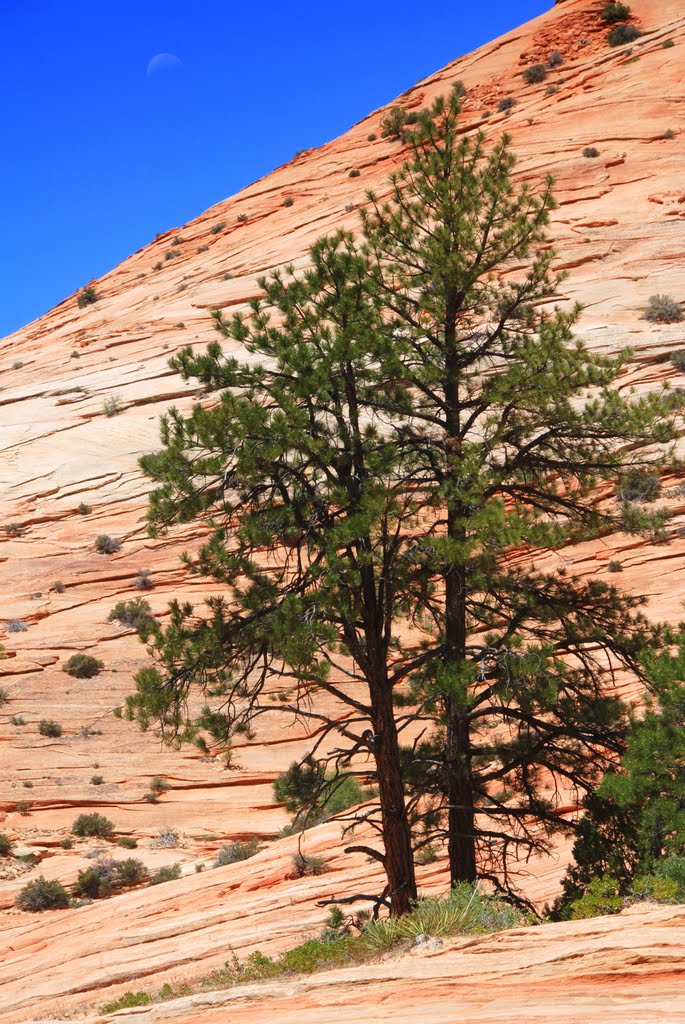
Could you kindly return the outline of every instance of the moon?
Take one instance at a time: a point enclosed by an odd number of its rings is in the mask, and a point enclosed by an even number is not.
[[[182,62],[179,57],[172,53],[167,52],[163,52],[157,54],[150,59],[147,66],[147,76],[151,76],[159,72],[166,71],[182,67]]]

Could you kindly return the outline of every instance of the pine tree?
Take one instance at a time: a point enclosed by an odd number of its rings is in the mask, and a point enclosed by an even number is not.
[[[512,185],[514,159],[507,136],[489,150],[483,135],[467,138],[458,129],[459,97],[456,93],[425,112],[405,139],[410,157],[392,180],[387,203],[370,194],[360,239],[341,231],[311,247],[309,271],[296,275],[291,267],[260,281],[264,294],[247,316],[214,314],[219,332],[250,355],[238,358],[214,342],[203,356],[184,349],[170,364],[186,378],[197,377],[214,398],[185,417],[173,410],[163,422],[161,452],[143,458],[142,467],[159,485],[150,498],[151,531],[199,519],[211,534],[188,567],[217,581],[222,590],[202,616],[188,604],[174,603],[168,628],[155,627],[153,649],[160,667],[142,670],[127,709],[144,726],[157,720],[170,738],[198,739],[203,731],[222,743],[266,713],[294,714],[313,727],[312,755],[342,774],[365,756],[374,766],[380,797],[355,817],[379,833],[383,848],[362,847],[384,865],[388,883],[382,896],[394,913],[405,913],[416,895],[413,849],[442,836],[448,844],[452,881],[472,880],[480,873],[511,892],[517,862],[571,823],[559,814],[560,792],[590,792],[601,770],[623,751],[626,711],[606,685],[619,667],[644,677],[639,651],[662,637],[637,610],[640,602],[595,579],[585,581],[564,570],[563,547],[612,528],[663,534],[664,514],[606,494],[622,473],[665,462],[653,447],[674,440],[677,395],[624,396],[613,385],[629,357],[595,357],[572,334],[578,311],[550,308],[560,286],[545,228],[553,202],[550,180],[538,191]],[[338,701],[336,714],[323,712],[320,693]],[[209,698],[199,715],[192,710],[195,691]]]

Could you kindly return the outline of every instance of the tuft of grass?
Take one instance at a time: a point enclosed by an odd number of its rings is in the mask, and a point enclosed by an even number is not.
[[[11,522],[3,527],[4,532],[7,537],[16,538],[22,535],[24,531],[23,524],[16,522]]]
[[[250,858],[259,852],[260,842],[256,837],[252,839],[244,841],[236,841],[230,844],[226,844],[221,847],[214,862],[214,867],[220,867],[246,860]]]
[[[294,202],[294,200],[292,196],[286,196],[283,201],[282,205],[285,207],[289,207],[293,206]]]
[[[618,573],[623,571],[623,568],[621,562],[617,560],[609,560],[607,567],[607,571],[613,573]]]
[[[164,883],[170,881],[179,879],[181,876],[181,866],[179,862],[171,865],[167,865],[159,868],[151,877],[149,882],[150,886]]]
[[[60,581],[55,581],[52,586],[52,590],[57,593],[63,593],[66,588],[64,584]]]
[[[96,774],[91,777],[90,781],[91,785],[98,786],[103,785],[105,781],[103,775]]]
[[[88,515],[92,513],[92,507],[88,504],[81,502],[77,508],[77,513],[81,515]]]
[[[143,991],[130,991],[125,993],[119,999],[103,1005],[101,1008],[101,1013],[110,1014],[122,1009],[134,1008],[151,1004],[154,1001],[152,995]]]
[[[210,231],[210,235],[216,235],[220,233],[226,226],[226,222],[222,221],[213,225]]]
[[[117,839],[116,845],[123,848],[128,849],[136,849],[138,845],[137,841],[134,837],[123,836]]]
[[[9,700],[9,692],[4,688],[0,688],[0,706],[5,705]]]
[[[595,158],[600,156],[600,151],[596,147],[592,147],[588,146],[583,149],[582,153],[583,157],[588,158]]]
[[[292,858],[292,862],[298,877],[317,876],[323,874],[326,870],[326,863],[323,858],[315,856],[308,856],[298,851]]]

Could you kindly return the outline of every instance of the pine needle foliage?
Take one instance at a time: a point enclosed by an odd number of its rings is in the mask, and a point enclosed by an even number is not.
[[[148,514],[152,534],[198,519],[210,526],[210,538],[187,564],[190,571],[214,579],[222,591],[201,610],[175,601],[166,628],[156,624],[149,640],[158,666],[140,671],[126,712],[144,728],[157,722],[168,739],[224,742],[263,713],[295,716],[313,728],[312,755],[335,772],[344,772],[354,756],[378,782],[378,801],[355,816],[378,830],[381,848],[362,848],[383,864],[388,881],[380,900],[402,915],[417,897],[412,854],[427,840],[447,842],[453,883],[487,876],[511,892],[518,863],[534,850],[545,850],[553,833],[573,826],[558,810],[566,791],[587,792],[622,749],[628,719],[618,697],[606,695],[605,681],[618,668],[644,676],[638,652],[663,636],[640,615],[639,601],[600,581],[579,579],[538,555],[613,529],[654,534],[663,528],[664,512],[598,496],[597,486],[635,467],[663,465],[676,432],[677,394],[625,395],[612,385],[630,356],[596,356],[573,333],[580,309],[553,306],[560,283],[546,229],[554,203],[551,178],[536,189],[513,181],[515,161],[508,135],[489,146],[483,133],[466,137],[459,128],[460,97],[454,93],[425,112],[404,136],[409,158],[391,180],[387,203],[368,193],[359,238],[343,230],[315,242],[304,274],[287,268],[259,281],[264,293],[247,316],[214,314],[219,334],[243,345],[250,359],[226,354],[216,341],[201,355],[184,348],[170,364],[217,397],[185,416],[173,409],[161,422],[162,449],[140,461],[155,483]],[[422,742],[402,750],[401,736],[418,721],[427,732]],[[324,711],[318,693],[339,702],[335,714]],[[199,716],[190,710],[199,691],[207,702]]]

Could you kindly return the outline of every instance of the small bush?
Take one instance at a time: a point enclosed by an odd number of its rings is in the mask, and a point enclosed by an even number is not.
[[[75,898],[98,899],[106,898],[114,892],[115,887],[110,877],[110,871],[104,864],[100,864],[80,870],[73,891]]]
[[[617,560],[610,560],[607,566],[607,570],[612,573],[618,573],[623,571],[623,568],[621,562]]]
[[[135,858],[127,858],[116,863],[116,873],[118,878],[123,886],[132,886],[140,883],[148,876],[148,872],[143,862]]]
[[[60,846],[62,849],[69,850],[73,848],[74,844],[72,837],[66,837],[60,841]]]
[[[6,624],[5,628],[7,633],[14,633],[25,632],[28,628],[23,621],[19,620],[9,620]]]
[[[292,196],[286,196],[283,201],[282,205],[285,207],[290,207],[294,204],[294,200]]]
[[[77,513],[81,515],[88,515],[92,513],[92,507],[87,504],[82,502],[79,505],[77,509]]]
[[[64,672],[75,678],[91,678],[99,674],[104,667],[104,663],[93,656],[79,653],[71,656],[62,666]]]
[[[607,35],[607,41],[610,46],[614,47],[626,44],[632,42],[641,36],[641,32],[636,26],[623,23],[614,26]]]
[[[96,303],[100,297],[91,283],[81,290],[77,298],[77,303],[79,308],[83,308],[89,305]]]
[[[17,360],[12,363],[12,369],[17,370],[22,368],[24,364],[22,360]]]
[[[246,213],[242,213],[238,214],[236,219],[238,223],[244,223],[246,222],[248,218]]]
[[[673,39],[666,39],[668,40],[664,40],[661,44],[661,49],[666,49],[671,48],[675,46],[675,43]]]
[[[116,604],[108,616],[108,622],[118,622],[123,625],[134,630],[140,634],[147,634],[154,622],[149,603],[145,599],[137,598],[129,601],[121,601]]]
[[[44,876],[40,876],[34,880],[30,882],[21,890],[16,899],[15,904],[19,909],[35,913],[49,910],[62,909],[70,906],[70,898],[68,892],[59,881],[49,881]]]
[[[611,25],[629,20],[631,15],[631,11],[629,7],[623,3],[608,1],[605,5],[600,14],[600,19],[606,24]]]
[[[588,147],[583,148],[582,154],[584,158],[594,158],[599,157],[600,151],[595,147]]]
[[[32,806],[31,802],[26,800],[21,800],[16,802],[16,808],[17,812],[23,816],[27,816],[30,814]]]
[[[214,867],[220,867],[239,862],[249,859],[259,851],[260,845],[259,841],[256,837],[246,841],[236,841],[230,844],[226,844],[221,847],[214,862]]]
[[[222,221],[212,226],[210,230],[210,235],[216,235],[222,231],[226,226],[226,222]]]
[[[585,919],[598,916],[618,913],[623,907],[623,898],[620,892],[620,885],[615,878],[607,877],[594,877],[586,891],[579,899],[571,903],[571,919]]]
[[[170,881],[179,879],[181,876],[181,866],[178,862],[174,864],[165,866],[160,868],[151,876],[149,884],[155,885]]]
[[[673,880],[677,885],[685,898],[685,856],[672,855],[659,860],[654,870],[654,874],[658,877]]]
[[[683,320],[683,314],[681,306],[673,296],[665,294],[655,294],[650,297],[645,311],[644,318],[650,322],[667,323],[679,322]]]
[[[57,593],[61,593],[65,592],[66,588],[64,584],[60,581],[55,581],[52,586],[52,590]]]
[[[627,902],[646,901],[671,904],[681,902],[682,895],[678,883],[673,879],[651,875],[635,877],[630,887]]]
[[[135,589],[142,590],[152,589],[154,587],[154,583],[151,577],[151,571],[147,569],[140,569],[133,583]]]
[[[122,542],[105,534],[102,534],[97,537],[94,543],[94,547],[97,552],[103,554],[110,554],[114,553],[120,549],[122,545]]]
[[[0,857],[6,857],[11,856],[12,850],[12,843],[8,836],[3,833],[0,833]]]
[[[350,170],[348,177],[352,178],[356,178],[360,176],[360,172],[361,173],[359,169],[354,168]]]
[[[377,137],[376,133],[370,133],[367,137],[367,141],[371,142],[376,141]]]
[[[628,502],[648,503],[656,500],[659,496],[661,489],[659,471],[637,467],[628,471],[620,480],[617,486],[617,495],[621,501]]]
[[[91,777],[90,781],[91,785],[98,786],[103,785],[105,781],[103,776],[95,774]]]
[[[30,780],[24,780],[21,785],[25,788],[33,788],[33,782]]]
[[[166,252],[164,256],[165,261],[168,261],[172,259],[176,258],[181,254],[172,249]]]
[[[17,538],[23,534],[23,524],[15,522],[12,522],[3,527],[4,531],[7,537],[13,538]]]
[[[101,1012],[105,1014],[110,1014],[122,1009],[132,1008],[149,1005],[153,1002],[153,997],[148,993],[141,991],[134,992],[130,991],[122,995],[118,1000],[102,1005]]]
[[[307,856],[298,851],[292,858],[292,862],[298,877],[313,876],[318,876],[326,871],[326,863],[323,858],[315,856]]]
[[[548,68],[553,69],[558,67],[564,64],[564,59],[560,51],[556,50],[550,54],[548,61]]]
[[[497,109],[499,113],[509,113],[517,103],[517,100],[513,97],[504,97],[499,103]]]
[[[97,812],[79,815],[72,825],[72,831],[74,835],[81,837],[88,837],[109,838],[113,835],[114,829],[114,824],[109,819]]]
[[[0,688],[0,706],[5,705],[9,700],[9,695],[8,691],[4,688]]]
[[[12,716],[10,720],[11,724],[17,727],[26,725],[26,720],[21,716]]]
[[[435,863],[438,859],[438,852],[436,848],[431,845],[428,845],[421,848],[415,855],[415,862],[419,865],[425,865]]]
[[[44,720],[46,719],[40,721],[39,726],[39,734],[46,737],[57,738],[63,735],[63,727],[54,720]]]
[[[542,82],[546,79],[548,71],[547,67],[542,64],[535,64],[528,68],[523,72],[523,76],[525,83],[530,85],[534,84],[538,84]]]
[[[402,107],[394,106],[384,114],[380,121],[381,135],[385,138],[390,138],[394,140],[399,140],[402,136],[406,121],[406,114]]]
[[[152,792],[156,794],[162,794],[170,789],[169,783],[163,778],[155,776],[150,782],[149,787]]]
[[[203,253],[209,250],[209,246],[205,244],[200,246],[198,246],[196,251],[198,254]]]
[[[120,413],[124,407],[121,399],[119,396],[113,395],[107,397],[103,403],[102,410],[105,416],[110,418]]]
[[[138,845],[137,840],[132,837],[123,836],[117,839],[116,845],[123,848],[128,849],[136,849]]]

